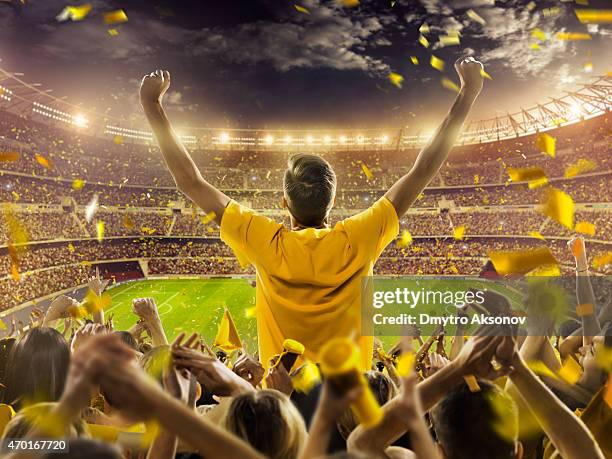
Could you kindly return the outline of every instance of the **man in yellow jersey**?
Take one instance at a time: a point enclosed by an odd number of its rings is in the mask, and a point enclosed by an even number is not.
[[[368,209],[331,227],[328,226],[328,217],[335,200],[336,178],[330,164],[318,156],[302,154],[291,157],[284,179],[284,194],[283,203],[291,218],[291,229],[242,206],[206,181],[173,130],[162,105],[162,99],[170,84],[169,72],[158,70],[143,78],[140,91],[140,99],[168,167],[179,189],[207,213],[213,213],[215,221],[221,226],[221,237],[242,260],[253,264],[257,271],[256,302],[260,359],[265,366],[271,357],[281,352],[284,338],[292,338],[306,345],[306,358],[315,360],[320,347],[332,337],[348,337],[361,330],[360,309],[361,282],[364,276],[372,275],[374,264],[384,249],[398,234],[400,219],[435,175],[446,159],[474,102],[483,87],[483,66],[471,57],[458,59],[454,65],[461,81],[461,89],[450,111],[431,139],[419,154],[411,170],[391,187],[386,194]],[[370,369],[373,341],[372,337],[360,337],[363,370]]]

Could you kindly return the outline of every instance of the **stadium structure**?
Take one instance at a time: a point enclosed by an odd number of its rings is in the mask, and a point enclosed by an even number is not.
[[[58,98],[40,86],[24,82],[23,76],[0,69],[0,199],[4,204],[0,232],[0,316],[6,324],[14,317],[25,321],[31,306],[83,285],[96,270],[119,283],[136,280],[253,276],[253,269],[241,267],[229,249],[219,239],[218,230],[206,214],[196,209],[177,191],[148,130],[124,120],[98,114]],[[566,241],[575,233],[542,214],[539,209],[546,186],[509,181],[507,168],[541,167],[549,184],[569,194],[575,203],[575,221],[593,224],[596,231],[586,231],[587,249],[593,259],[612,252],[612,163],[610,157],[612,77],[603,75],[562,97],[492,119],[470,121],[446,164],[401,223],[400,239],[385,250],[375,269],[379,275],[477,275],[491,250],[549,245],[564,271],[572,271]],[[428,135],[399,128],[371,130],[259,130],[182,127],[180,135],[206,178],[233,198],[279,220],[288,220],[280,207],[282,176],[288,155],[301,151],[317,152],[330,161],[338,174],[338,197],[332,216],[335,221],[363,209],[380,197],[395,180],[407,172]],[[544,133],[557,140],[555,157],[541,153],[537,139]],[[610,262],[595,266],[596,274],[612,274]]]

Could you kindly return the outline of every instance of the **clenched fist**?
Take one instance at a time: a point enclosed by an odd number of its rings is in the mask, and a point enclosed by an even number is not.
[[[466,91],[477,94],[482,90],[484,77],[483,72],[484,69],[483,64],[471,57],[463,57],[458,59],[455,63],[455,68],[460,78],[461,84],[461,88]]]
[[[163,97],[170,85],[170,74],[168,71],[156,70],[156,71],[144,76],[141,83],[140,90],[140,100],[143,107],[155,103],[161,103]]]

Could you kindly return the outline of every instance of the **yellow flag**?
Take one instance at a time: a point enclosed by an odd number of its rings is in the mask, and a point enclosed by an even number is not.
[[[552,265],[558,265],[557,261],[548,247],[542,247],[535,249],[512,251],[491,251],[488,255],[496,270],[500,275],[517,274],[525,274],[541,266]]]
[[[464,238],[465,230],[465,226],[462,225],[455,228],[454,229],[454,239],[457,240],[461,240]]]
[[[547,216],[565,226],[571,230],[574,229],[574,204],[573,200],[569,195],[558,189],[552,187],[548,190],[546,202],[542,208],[542,212]]]
[[[242,348],[242,344],[237,330],[229,310],[225,309],[224,314],[220,323],[217,334],[212,345],[218,347],[227,352],[230,352]]]

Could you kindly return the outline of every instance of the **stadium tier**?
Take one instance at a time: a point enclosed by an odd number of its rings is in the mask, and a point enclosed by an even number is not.
[[[218,229],[203,212],[198,211],[176,190],[159,152],[154,146],[128,142],[119,136],[100,138],[77,134],[3,111],[0,115],[0,150],[5,152],[0,167],[0,198],[7,212],[24,228],[28,243],[24,250],[19,250],[19,276],[12,271],[8,245],[13,230],[7,218],[0,224],[1,254],[0,302],[3,310],[84,282],[99,267],[117,280],[151,276],[252,274],[251,268],[243,269],[219,238]],[[536,146],[537,135],[456,147],[447,164],[419,198],[414,209],[403,218],[401,232],[408,231],[415,241],[408,247],[393,245],[386,249],[376,267],[378,274],[478,274],[490,250],[535,246],[542,243],[538,238],[545,238],[565,270],[570,261],[564,243],[574,233],[539,212],[544,189],[509,181],[507,168],[539,167],[545,172],[549,183],[569,194],[576,204],[576,220],[594,224],[596,233],[586,236],[592,257],[608,253],[612,245],[610,133],[610,112],[600,116],[546,132],[556,139],[556,157],[542,154]],[[195,150],[191,153],[206,177],[233,198],[288,224],[288,218],[280,208],[283,172],[289,154],[285,151]],[[334,150],[320,152],[335,168],[338,178],[338,197],[332,218],[336,220],[369,207],[398,178],[410,168],[418,149],[378,149]],[[95,197],[100,205],[90,222],[85,219],[86,209]],[[465,227],[463,240],[455,240],[453,236],[456,227]],[[612,273],[611,266],[599,266],[599,273]]]

